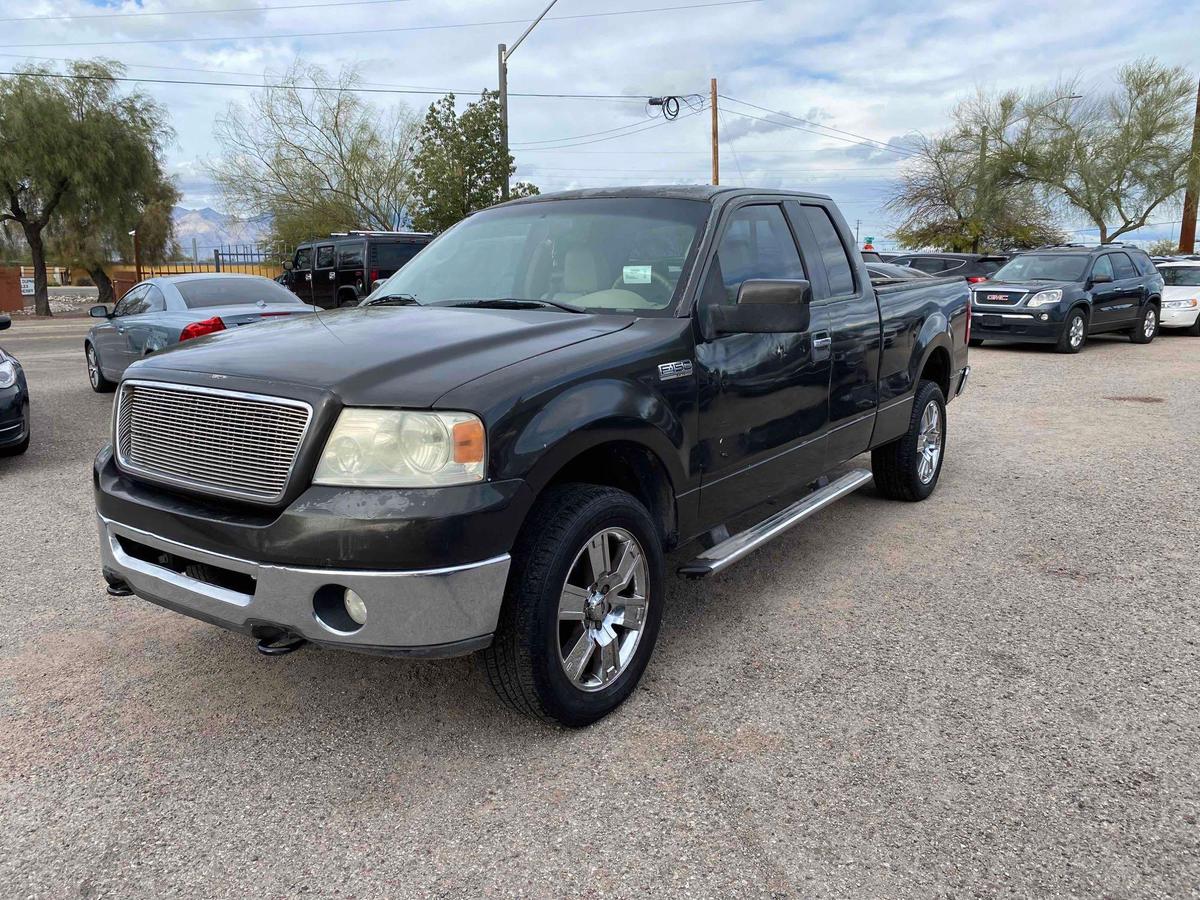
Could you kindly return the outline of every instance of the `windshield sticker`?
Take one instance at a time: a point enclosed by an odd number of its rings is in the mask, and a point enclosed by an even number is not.
[[[628,265],[623,267],[623,282],[626,284],[647,284],[651,283],[652,266],[648,265]]]

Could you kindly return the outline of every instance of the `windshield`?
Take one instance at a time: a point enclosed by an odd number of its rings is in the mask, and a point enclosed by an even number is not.
[[[423,305],[502,300],[567,304],[591,312],[620,312],[654,316],[669,314],[711,207],[704,201],[651,198],[608,198],[546,201],[485,210],[452,227],[363,301],[364,305],[399,296]]]
[[[227,278],[213,278],[180,280],[174,284],[189,309],[193,309],[255,303],[261,301],[267,304],[296,305],[302,302],[296,295],[272,280],[259,277],[249,278],[245,277]]]
[[[1200,265],[1195,266],[1164,266],[1159,270],[1166,286],[1200,286]]]
[[[1083,255],[1053,254],[1024,254],[1014,258],[991,276],[993,280],[1018,282],[1040,280],[1069,281],[1081,281],[1090,259]]]

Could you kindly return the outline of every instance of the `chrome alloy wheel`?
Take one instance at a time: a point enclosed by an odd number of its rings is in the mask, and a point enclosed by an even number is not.
[[[1085,324],[1083,316],[1075,316],[1072,320],[1069,332],[1069,342],[1071,347],[1076,348],[1080,347],[1083,342],[1085,334]]]
[[[94,388],[99,388],[100,371],[94,348],[89,344],[86,351],[86,359],[89,378],[91,383]]]
[[[644,551],[637,539],[628,530],[612,527],[597,533],[580,550],[572,564],[560,595],[558,614],[559,657],[564,671],[575,687],[585,691],[595,691],[608,687],[623,673],[635,655],[647,617],[649,570]]]
[[[1143,326],[1144,336],[1148,339],[1153,337],[1155,333],[1157,325],[1157,321],[1156,314],[1153,308],[1149,308],[1146,313]]]
[[[942,416],[938,404],[932,399],[926,406],[922,414],[917,443],[917,450],[919,455],[918,468],[918,476],[923,484],[929,484],[935,476],[942,451],[943,439]]]

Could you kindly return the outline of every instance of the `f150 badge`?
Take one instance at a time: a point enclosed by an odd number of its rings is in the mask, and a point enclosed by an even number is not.
[[[693,364],[689,359],[660,364],[658,367],[659,376],[661,381],[666,381],[691,376],[693,372]]]

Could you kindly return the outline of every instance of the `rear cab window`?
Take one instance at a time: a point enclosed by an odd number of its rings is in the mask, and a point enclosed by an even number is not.
[[[827,210],[819,206],[807,204],[800,204],[800,210],[805,222],[812,231],[816,249],[823,264],[828,285],[828,296],[833,297],[853,296],[856,292],[856,280],[853,266],[845,246]]]

